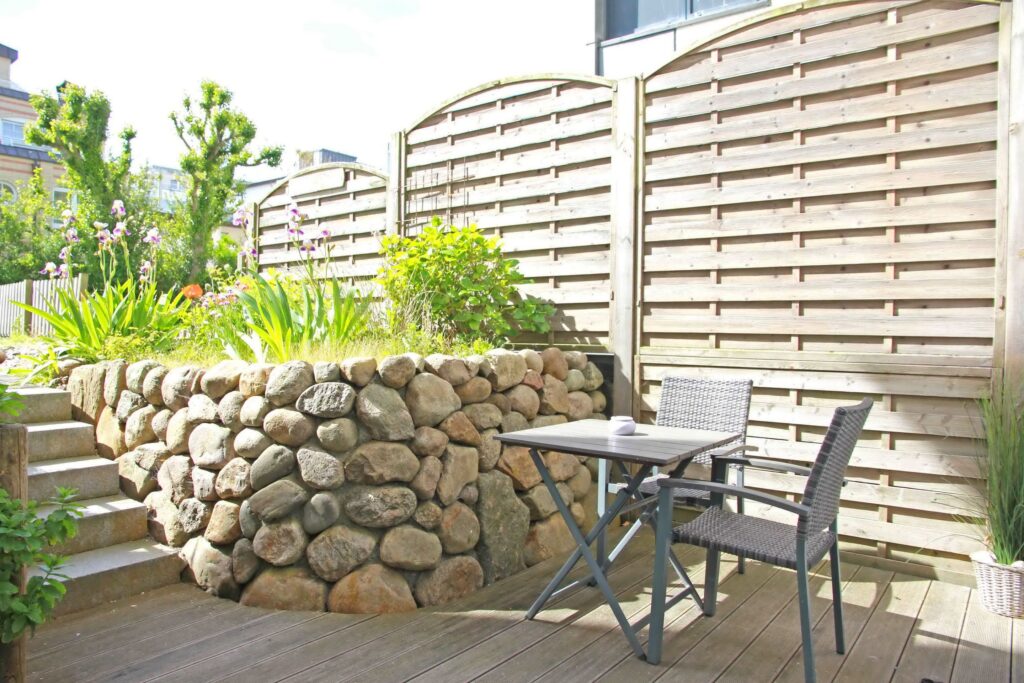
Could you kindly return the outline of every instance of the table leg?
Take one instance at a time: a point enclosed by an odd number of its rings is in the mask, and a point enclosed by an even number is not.
[[[577,583],[585,582],[592,586],[596,585],[596,580],[592,575],[586,578],[560,589],[559,586],[582,556],[581,549],[577,547],[560,569],[556,575],[533,603],[527,613],[526,619],[533,619],[546,602],[555,594],[571,587]],[[638,486],[642,481],[642,477],[619,490],[612,504],[597,521],[585,539],[587,547],[596,539],[600,539],[606,531],[608,525],[628,502],[631,497],[630,489]],[[556,497],[557,488],[553,489],[549,488],[552,498]],[[561,501],[561,497],[558,493],[558,500]],[[546,468],[541,472],[547,472]]]
[[[576,523],[568,507],[562,499],[552,478],[538,451],[530,448],[531,457],[540,474],[578,547],[578,551],[586,562],[598,587],[604,595],[607,603],[635,653],[639,657],[644,657],[644,651],[633,629],[621,608],[605,576],[601,566],[595,558],[589,547],[587,540]],[[622,507],[621,503],[632,495],[630,491],[622,501],[617,499],[618,508]],[[618,513],[617,508],[613,507],[609,512]],[[633,481],[628,488],[633,488]],[[639,480],[634,483],[639,486]],[[532,606],[531,611],[536,612]]]
[[[599,459],[598,464],[598,492],[597,509],[598,517],[602,518],[607,508],[607,498],[609,479],[608,462],[604,459]],[[608,559],[606,552],[606,548],[607,536],[605,528],[601,528],[598,534],[597,539],[596,553],[599,561],[603,567],[607,567]]]

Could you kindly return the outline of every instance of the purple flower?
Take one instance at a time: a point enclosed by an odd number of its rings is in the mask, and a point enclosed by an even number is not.
[[[299,251],[304,254],[310,255],[316,252],[317,248],[311,241],[305,240],[299,248]]]
[[[113,201],[112,207],[110,212],[112,216],[119,217],[124,217],[126,213],[125,207],[123,201],[118,199]]]
[[[297,241],[302,239],[304,235],[303,231],[301,229],[297,223],[289,223],[286,231],[290,238]]]
[[[241,207],[234,212],[232,220],[232,224],[236,226],[240,226],[244,228],[248,227],[250,221],[251,213],[248,209]]]
[[[63,263],[57,267],[57,276],[62,279],[65,279],[69,277],[69,270],[67,264]]]
[[[114,239],[110,231],[106,229],[101,229],[96,232],[96,237],[100,250],[107,249],[114,240]]]
[[[124,237],[130,236],[131,232],[129,231],[125,222],[121,221],[116,223],[112,233],[113,238],[115,242],[120,241]]]
[[[162,239],[159,231],[157,227],[153,227],[148,229],[145,235],[142,239],[143,242],[156,246],[160,244]]]
[[[319,239],[327,239],[332,236],[329,228],[325,227],[321,227],[319,234]]]
[[[70,256],[70,249],[66,246],[61,249],[59,256],[60,261],[67,261]]]
[[[65,209],[61,215],[63,224],[66,228],[72,225],[76,222],[76,218],[73,212],[69,209]]]
[[[70,244],[76,244],[80,242],[79,234],[77,229],[73,227],[69,227],[65,233],[64,237],[66,241]]]
[[[55,263],[51,262],[47,262],[43,268],[38,273],[48,275],[51,279],[55,276],[57,271],[57,267]]]
[[[140,268],[140,274],[143,276],[149,275],[152,270],[153,266],[152,262],[150,260],[146,260],[141,263]]]

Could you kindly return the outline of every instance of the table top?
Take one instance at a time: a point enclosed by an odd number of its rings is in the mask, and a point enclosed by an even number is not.
[[[677,428],[638,424],[634,435],[611,435],[609,421],[588,419],[500,434],[494,437],[503,443],[545,450],[552,450],[613,460],[662,466],[673,464],[703,451],[723,445],[738,439],[739,434],[726,432]]]

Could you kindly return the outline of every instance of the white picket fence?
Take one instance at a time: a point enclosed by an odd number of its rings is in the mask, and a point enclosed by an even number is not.
[[[24,333],[34,336],[46,335],[52,333],[52,327],[47,321],[16,306],[15,302],[25,303],[46,310],[46,302],[51,301],[59,289],[70,287],[79,296],[87,285],[87,276],[82,273],[69,280],[32,280],[0,285],[0,336],[9,336],[14,333]]]

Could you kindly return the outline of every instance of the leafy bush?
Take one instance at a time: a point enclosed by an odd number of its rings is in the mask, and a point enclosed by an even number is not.
[[[984,496],[989,546],[997,562],[1008,565],[1018,560],[1024,560],[1024,396],[1019,392],[1014,392],[1004,384],[998,384],[991,397],[981,400],[981,408],[986,440],[986,457],[984,461]]]
[[[475,225],[459,228],[444,226],[437,217],[416,237],[386,236],[381,244],[385,262],[377,278],[388,300],[392,324],[400,325],[411,321],[422,330],[439,333],[447,340],[480,339],[500,345],[519,332],[547,332],[554,308],[545,302],[524,298],[516,287],[529,281],[518,271],[518,260],[503,257],[499,239],[485,236]]]
[[[12,419],[18,416],[23,406],[23,402],[20,396],[12,392],[6,384],[0,382],[0,417]]]
[[[33,632],[38,625],[42,624],[66,592],[61,580],[67,578],[59,573],[65,558],[45,552],[45,548],[62,543],[75,536],[77,529],[76,518],[81,515],[80,508],[71,501],[75,491],[68,489],[59,489],[56,498],[49,502],[56,506],[46,517],[39,516],[37,503],[33,501],[25,503],[11,498],[7,491],[0,489],[0,642],[11,643],[27,630]],[[43,574],[30,577],[22,591],[21,572],[24,567],[42,566]]]

